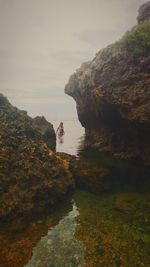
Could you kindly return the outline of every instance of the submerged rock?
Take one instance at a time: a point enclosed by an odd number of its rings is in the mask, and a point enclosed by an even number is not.
[[[20,216],[35,215],[42,212],[45,209],[52,208],[68,191],[74,184],[72,176],[64,161],[53,152],[50,147],[54,148],[55,136],[53,128],[44,118],[39,118],[33,119],[29,117],[25,111],[21,111],[11,105],[4,96],[0,95],[0,161],[0,218],[5,219],[14,217],[18,215]],[[42,122],[42,129],[40,129],[40,122]]]
[[[132,212],[134,215],[138,210],[138,214],[139,213],[144,210],[147,211],[150,209],[150,197],[148,193],[144,195],[140,193],[130,192],[126,193],[123,192],[116,194],[115,201],[115,207],[118,211],[123,212]]]
[[[85,146],[93,147],[101,151],[109,152],[117,157],[124,158],[135,158],[141,160],[150,165],[150,138],[150,92],[149,88],[150,80],[150,20],[148,15],[145,19],[137,18],[141,22],[134,27],[119,41],[99,51],[91,62],[84,63],[71,77],[65,88],[65,92],[74,98],[77,104],[77,110],[79,119],[86,131]],[[145,6],[141,7],[140,14],[148,14],[149,6],[149,1]]]

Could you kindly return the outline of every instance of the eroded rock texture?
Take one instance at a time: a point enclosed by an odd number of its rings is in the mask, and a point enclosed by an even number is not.
[[[56,155],[49,147],[53,148],[55,143],[55,134],[52,125],[43,118],[39,118],[31,119],[25,111],[21,111],[11,105],[3,95],[0,95],[0,218],[3,219],[12,218],[18,215],[21,216],[35,215],[54,206],[68,191],[74,184],[71,173],[68,170],[66,162]]]
[[[79,120],[86,130],[85,146],[89,146],[94,147],[102,151],[105,151],[122,158],[137,158],[143,161],[147,164],[150,164],[150,76],[150,21],[147,15],[145,20],[142,14],[147,14],[147,7],[149,11],[149,1],[145,6],[140,8],[140,15],[143,19],[138,18],[140,23],[127,32],[123,38],[114,44],[107,47],[97,53],[94,59],[90,62],[85,63],[71,76],[69,81],[65,88],[65,92],[74,98],[76,102]]]

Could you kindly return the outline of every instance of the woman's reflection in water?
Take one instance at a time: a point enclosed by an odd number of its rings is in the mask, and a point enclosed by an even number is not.
[[[58,134],[58,138],[59,144],[63,144],[64,140],[64,134]]]
[[[64,140],[64,134],[65,134],[63,122],[60,122],[60,123],[56,131],[57,136],[58,138],[59,144],[63,144]]]

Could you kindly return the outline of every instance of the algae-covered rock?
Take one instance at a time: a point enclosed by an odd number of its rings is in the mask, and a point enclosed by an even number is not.
[[[39,213],[46,209],[52,208],[73,186],[74,182],[71,174],[65,163],[62,159],[57,157],[49,147],[49,143],[55,141],[53,130],[52,126],[44,118],[33,120],[28,116],[26,112],[19,110],[11,105],[6,98],[0,95],[0,175],[0,218],[3,219],[14,217],[18,215],[26,216],[32,213],[32,215]],[[52,129],[52,135],[50,139],[50,142],[43,137],[46,128],[49,133]],[[44,131],[40,130],[40,123],[41,120],[45,126]]]

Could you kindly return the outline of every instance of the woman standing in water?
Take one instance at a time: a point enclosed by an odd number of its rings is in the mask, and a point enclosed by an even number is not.
[[[59,141],[62,145],[63,142],[63,136],[65,132],[64,131],[63,121],[62,123],[61,121],[56,131],[57,136],[58,134]]]
[[[58,132],[58,134],[63,135],[65,133],[64,130],[63,122],[60,122],[60,123],[56,131],[56,135]]]

